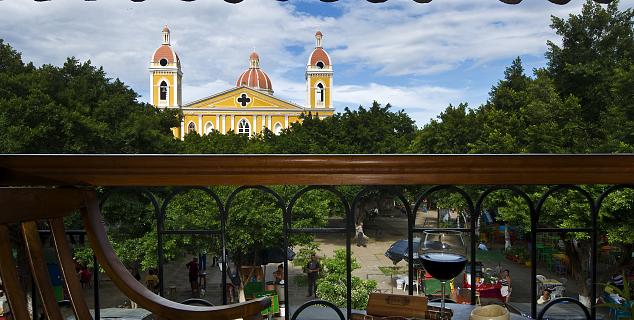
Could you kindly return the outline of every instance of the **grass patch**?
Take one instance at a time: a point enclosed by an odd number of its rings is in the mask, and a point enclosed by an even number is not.
[[[486,251],[478,250],[477,253],[476,260],[479,261],[483,262],[485,265],[490,264],[496,264],[502,262],[502,264],[505,260],[505,256],[503,252],[499,250],[492,250]]]
[[[407,272],[407,267],[401,266],[380,266],[379,269],[385,276],[392,276],[405,273]]]

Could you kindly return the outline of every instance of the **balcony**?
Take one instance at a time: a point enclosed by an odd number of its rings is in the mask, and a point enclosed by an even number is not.
[[[542,279],[567,280],[562,296],[577,298],[584,296],[579,279],[590,279],[585,288],[593,319],[605,316],[607,310],[594,308],[597,297],[602,297],[607,275],[604,271],[615,258],[602,250],[602,222],[598,218],[604,204],[612,195],[632,188],[634,180],[634,155],[306,155],[222,156],[164,155],[1,155],[0,164],[2,192],[20,190],[30,192],[69,190],[95,191],[110,232],[117,227],[106,217],[117,212],[120,201],[135,197],[142,204],[138,212],[150,212],[151,228],[155,229],[156,267],[159,279],[158,295],[179,303],[188,297],[184,261],[202,252],[188,252],[187,257],[170,255],[174,244],[188,244],[198,241],[208,244],[205,295],[195,294],[219,307],[239,298],[237,292],[231,293],[232,278],[220,271],[235,268],[235,247],[230,244],[239,214],[262,207],[271,212],[271,221],[261,221],[262,228],[278,230],[281,237],[273,246],[282,249],[291,247],[300,255],[299,237],[308,237],[320,246],[319,256],[333,257],[337,248],[343,250],[347,274],[340,301],[327,301],[339,306],[348,320],[358,308],[358,297],[352,295],[353,277],[376,281],[376,292],[438,297],[432,281],[424,277],[414,263],[401,262],[393,263],[383,255],[394,241],[407,240],[409,258],[415,255],[413,244],[425,230],[441,228],[462,231],[467,243],[468,270],[477,270],[455,278],[447,296],[457,302],[456,311],[475,304],[504,303],[495,297],[487,298],[484,291],[470,290],[470,284],[477,283],[487,270],[494,277],[500,269],[510,269],[514,287],[508,307],[514,312],[536,318],[542,306],[537,304],[541,288],[550,284]],[[93,288],[82,290],[86,296],[94,295],[85,303],[91,308],[111,307],[111,296],[126,296],[143,307],[169,318],[172,314],[159,312],[164,308],[189,312],[212,312],[201,307],[180,307],[154,297],[153,293],[136,296],[143,288],[128,289],[124,280],[99,281],[100,272],[94,272]],[[256,271],[248,274],[265,283],[276,265],[282,263],[286,285],[274,287],[286,306],[280,316],[289,319],[311,299],[304,296],[306,284],[302,282],[302,266],[283,258],[272,262],[260,277]],[[205,205],[194,206],[203,222],[175,220],[173,213],[184,207],[190,194],[206,195]],[[581,219],[574,224],[553,212],[553,202],[583,203]],[[501,219],[512,215],[496,206],[500,199],[515,199],[526,223]],[[312,213],[308,199],[326,199],[329,212],[324,220],[307,220]],[[108,265],[116,258],[95,252],[110,278],[127,272]],[[83,214],[91,245],[97,240],[90,232],[100,225],[98,214]],[[365,246],[355,246],[355,226],[364,221],[365,234],[371,238]],[[5,224],[45,217],[32,214],[3,214]],[[26,211],[38,197],[0,199],[4,204],[15,203]],[[335,319],[334,310],[310,307],[303,313]],[[50,210],[76,206],[72,197],[61,197]],[[85,232],[79,227],[65,232],[79,240]],[[561,312],[583,314],[575,306],[567,305]],[[56,233],[40,223],[40,234]],[[587,257],[578,256],[580,248],[589,250]],[[561,251],[561,259],[554,259],[554,250]],[[353,271],[355,259],[361,268]],[[45,300],[44,312],[51,312]],[[489,250],[478,250],[481,243]],[[5,207],[7,212],[19,209]],[[2,279],[9,279],[3,270]],[[252,246],[265,247],[260,242]]]

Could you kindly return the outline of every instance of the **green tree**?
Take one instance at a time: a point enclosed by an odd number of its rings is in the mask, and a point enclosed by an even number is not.
[[[38,68],[23,63],[19,54],[8,45],[0,40],[0,111],[0,152],[7,153],[168,153],[176,151],[176,144],[170,131],[170,127],[175,127],[178,122],[177,114],[172,111],[161,111],[149,105],[138,102],[136,93],[120,81],[107,78],[103,69],[92,66],[90,61],[82,63],[73,58],[69,58],[62,67],[47,65]]]
[[[409,148],[409,152],[420,153],[468,153],[471,143],[481,134],[479,129],[482,127],[479,123],[478,115],[475,110],[469,109],[467,103],[463,103],[455,107],[450,105],[438,116],[437,120],[433,119],[419,131],[417,133]]]
[[[346,262],[346,252],[343,248],[335,251],[333,257],[322,259],[321,264],[324,271],[317,283],[317,295],[322,299],[333,303],[339,307],[345,308],[347,305],[346,301],[347,297],[347,288],[346,281],[347,277]],[[356,276],[352,276],[352,308],[362,310],[366,309],[370,293],[376,289],[377,285],[376,281],[372,280],[364,280]],[[352,261],[351,266],[353,270],[360,268],[360,266],[354,257],[351,257]]]
[[[367,109],[361,106],[356,110],[345,109],[343,113],[339,113],[324,119],[320,119],[316,116],[309,114],[304,117],[302,123],[293,123],[289,129],[283,131],[279,136],[273,135],[265,135],[264,140],[273,147],[272,151],[276,153],[308,153],[325,154],[342,153],[346,154],[357,153],[367,154],[376,153],[402,153],[406,151],[416,132],[414,121],[402,110],[393,113],[390,103],[382,107],[378,102],[374,102],[372,106]]]
[[[272,147],[264,141],[264,136],[270,134],[270,131],[264,133],[253,137],[242,134],[237,134],[232,131],[225,134],[223,134],[215,130],[213,132],[202,136],[196,133],[185,135],[184,140],[181,145],[181,149],[182,153],[191,154],[256,154],[271,153]]]
[[[626,150],[631,150],[633,141],[632,119],[634,119],[634,87],[632,83],[634,76],[634,32],[633,23],[634,11],[630,8],[623,11],[618,10],[619,1],[613,1],[605,8],[588,0],[584,5],[581,14],[572,14],[566,19],[553,17],[551,26],[562,38],[561,45],[549,41],[546,56],[548,60],[548,70],[555,82],[557,89],[563,97],[573,95],[580,99],[582,110],[581,114],[593,144],[604,146],[602,151],[612,152],[616,141]]]

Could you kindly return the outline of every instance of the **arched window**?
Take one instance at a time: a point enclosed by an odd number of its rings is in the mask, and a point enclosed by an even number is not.
[[[283,128],[281,123],[277,122],[274,126],[274,131],[273,129],[274,134],[278,135],[281,134],[282,130],[282,128]]]
[[[194,122],[190,122],[188,125],[188,129],[187,133],[195,133],[196,131],[196,126]]]
[[[161,101],[165,101],[167,100],[168,88],[166,81],[162,81],[160,84],[159,90],[160,94],[160,99]]]
[[[214,128],[213,124],[211,122],[207,122],[205,126],[205,131],[204,129],[205,134],[209,134],[213,132]]]
[[[318,103],[323,103],[325,98],[325,91],[324,86],[322,83],[318,83],[317,85],[316,92],[317,97],[316,98]]]
[[[243,134],[250,135],[250,125],[249,121],[244,118],[240,120],[238,124],[238,134]]]
[[[316,64],[316,65],[319,69],[323,69],[325,65],[324,64],[322,61],[318,61]]]

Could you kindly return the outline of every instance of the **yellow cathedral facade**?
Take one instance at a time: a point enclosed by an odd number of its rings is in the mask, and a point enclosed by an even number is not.
[[[166,26],[162,29],[162,43],[152,56],[150,67],[151,102],[156,108],[181,109],[183,114],[180,127],[172,129],[175,137],[183,139],[186,134],[195,133],[202,135],[217,131],[221,133],[233,132],[253,136],[263,132],[266,128],[276,134],[289,127],[292,123],[301,121],[300,115],[309,113],[322,119],[333,115],[332,96],[333,66],[330,57],[322,46],[322,32],[315,33],[316,45],[308,58],[305,75],[306,85],[306,105],[302,106],[275,96],[270,78],[261,68],[258,54],[254,52],[250,54],[248,68],[238,76],[235,87],[183,104],[182,99],[182,75],[180,58],[170,45],[170,29]]]

